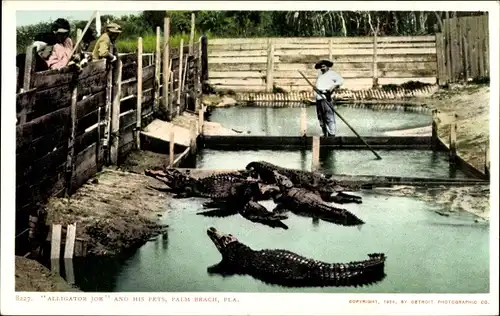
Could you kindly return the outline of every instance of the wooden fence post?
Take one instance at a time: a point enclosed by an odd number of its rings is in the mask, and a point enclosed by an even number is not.
[[[273,78],[274,58],[274,42],[272,39],[268,39],[268,44],[267,42],[268,48],[267,62],[266,79],[266,91],[268,92],[272,92],[273,90]]]
[[[136,125],[135,134],[137,150],[141,148],[140,143],[141,122],[142,116],[142,98],[143,90],[142,86],[143,76],[143,41],[141,36],[138,40],[137,71],[137,98],[136,121]]]
[[[301,107],[300,124],[300,135],[302,136],[306,136],[307,134],[307,111],[306,107]]]
[[[435,37],[436,45],[437,68],[437,81],[439,85],[443,85],[447,82],[446,59],[445,55],[444,38],[443,33],[436,33]]]
[[[195,26],[195,13],[192,13],[191,16],[191,28],[189,44],[189,54],[190,56],[193,55],[194,47]]]
[[[377,54],[378,46],[378,38],[377,40],[378,26],[376,32],[374,32],[373,41],[373,81],[372,86],[373,88],[377,88],[378,86],[378,58]]]
[[[490,175],[490,149],[489,144],[488,142],[485,146],[485,164],[484,168],[485,170],[485,174],[489,179]]]
[[[36,50],[35,46],[31,45],[29,47],[28,45],[26,52],[25,67],[23,77],[23,91],[28,91],[31,87],[31,85],[32,75],[35,70],[36,58],[35,59]]]
[[[202,60],[201,55],[202,49],[202,45],[201,43],[202,39],[200,36],[199,41],[199,47],[197,57],[196,73],[195,80],[195,92],[196,96],[195,105],[195,109],[197,110],[201,109],[202,105],[202,99],[201,80]]]
[[[432,111],[432,125],[431,144],[432,148],[434,151],[437,150],[438,139],[437,130],[438,126],[437,121],[437,116],[438,110],[434,109]]]
[[[193,122],[190,126],[190,152],[192,155],[196,153],[197,149],[197,143],[198,125],[198,121],[193,121]]]
[[[52,225],[51,236],[51,250],[50,254],[51,266],[51,270],[55,273],[59,273],[60,269],[59,268],[60,253],[61,239],[61,225]]]
[[[109,165],[109,158],[110,158],[109,154],[110,146],[111,124],[111,109],[113,101],[113,74],[116,67],[116,64],[111,63],[110,61],[106,61],[107,63],[107,69],[108,73],[107,75],[106,94],[105,117],[105,125],[104,146],[106,150],[105,153],[105,163]],[[113,45],[110,49],[112,54],[114,52]]]
[[[204,116],[204,110],[202,109],[198,109],[198,131],[199,135],[203,135]]]
[[[449,157],[450,165],[454,167],[456,164],[457,155],[456,150],[456,139],[457,119],[457,114],[454,114],[454,119],[451,123],[450,126],[449,147],[450,152],[449,153]]]
[[[74,145],[76,129],[77,115],[76,110],[77,104],[78,88],[77,90],[78,83],[76,74],[74,75],[72,83],[72,95],[71,100],[70,113],[71,127],[67,145],[68,151],[67,155],[66,168],[66,196],[70,196],[72,189],[73,178],[74,160]],[[100,126],[97,127],[100,128]],[[99,144],[96,145],[99,146]]]
[[[172,167],[175,159],[175,138],[174,129],[172,128],[170,132],[169,147],[169,166]]]
[[[119,142],[119,137],[120,109],[121,97],[122,65],[122,61],[119,56],[116,61],[116,75],[113,86],[113,100],[111,112],[111,116],[110,155],[110,160],[111,164],[118,164]]]
[[[160,87],[161,83],[160,81],[161,59],[161,55],[160,34],[161,28],[158,26],[156,29],[156,46],[155,67],[155,73],[154,104],[153,102],[154,107],[153,111],[157,112],[159,105],[160,101]]]
[[[178,79],[177,92],[178,90],[177,97],[177,109],[179,109],[181,103],[182,85],[183,64],[183,49],[184,43],[182,37],[180,41],[179,52],[179,66]]]
[[[319,166],[319,161],[320,141],[320,137],[318,136],[313,136],[312,139],[312,160],[311,171],[313,171],[313,172],[317,170]]]
[[[172,113],[169,107],[169,72],[170,66],[169,62],[170,58],[169,54],[170,52],[169,44],[170,30],[170,20],[167,16],[164,20],[164,50],[163,57],[164,55],[163,62],[163,107],[162,109],[164,113],[168,113],[167,120],[170,121]]]
[[[202,60],[201,63],[201,72],[202,92],[204,93],[208,92],[208,80],[209,76],[208,63],[208,41],[206,36],[202,36],[201,39],[201,49],[200,56]]]

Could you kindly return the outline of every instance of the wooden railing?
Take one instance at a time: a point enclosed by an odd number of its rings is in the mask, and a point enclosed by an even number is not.
[[[23,89],[16,97],[17,120],[16,127],[16,235],[27,227],[29,216],[36,213],[49,197],[69,195],[107,164],[119,164],[132,149],[140,148],[140,131],[155,118],[171,119],[185,110],[195,111],[201,94],[201,55],[201,41],[176,48],[162,47],[158,38],[158,52],[154,54],[142,54],[142,38],[138,42],[138,52],[121,54],[116,62],[108,63],[104,60],[93,61],[80,71],[70,67],[33,73],[31,58],[27,58]],[[171,63],[170,82],[162,77],[164,53],[167,48]],[[165,96],[163,86],[169,87]],[[35,52],[30,47],[27,52]]]

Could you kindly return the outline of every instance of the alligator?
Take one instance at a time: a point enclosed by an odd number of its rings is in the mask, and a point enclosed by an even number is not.
[[[352,226],[364,224],[364,222],[346,209],[334,207],[326,202],[318,195],[308,189],[295,187],[293,182],[285,176],[280,174],[276,171],[273,171],[274,177],[280,187],[280,192],[276,194],[273,199],[277,205],[273,212],[278,214],[282,214],[288,211],[298,215],[310,217],[345,226]]]
[[[224,234],[211,226],[206,232],[222,256],[222,261],[206,269],[209,274],[218,274],[223,276],[238,275],[249,275],[266,283],[288,287],[306,287],[351,286],[356,287],[369,285],[382,281],[386,275],[384,270],[386,257],[384,253],[370,253],[365,260],[346,263],[328,263],[308,258],[287,250],[277,249],[270,249],[254,250],[249,247],[230,234]]]
[[[274,228],[279,228],[288,229],[288,226],[281,221],[285,220],[289,217],[284,214],[277,213],[268,211],[265,207],[252,199],[250,201],[246,201],[244,205],[233,203],[214,201],[204,204],[204,207],[215,207],[215,209],[196,213],[197,215],[201,215],[209,217],[225,217],[239,214],[246,219],[253,222],[258,223]]]
[[[320,196],[325,202],[334,202],[339,204],[350,203],[362,203],[361,197],[341,192],[350,189],[359,189],[356,185],[348,184],[340,184],[339,182],[327,177],[323,173],[305,171],[301,170],[286,168],[275,165],[265,161],[253,161],[246,166],[246,170],[250,171],[252,176],[260,178],[264,183],[271,184],[276,184],[273,171],[276,171],[290,179],[297,188],[304,188],[314,192]]]
[[[176,193],[175,198],[193,197],[191,196],[210,198],[216,200],[225,200],[238,197],[244,194],[251,196],[255,201],[268,200],[279,190],[279,186],[265,184],[249,176],[246,171],[238,172],[231,172],[216,174],[202,178],[197,179],[190,176],[190,171],[182,172],[173,168],[172,169],[160,170],[146,169],[145,174],[164,182],[170,189],[151,187],[153,189]],[[251,189],[245,193],[247,186]]]
[[[247,178],[241,175],[235,173],[217,174],[198,179],[193,178],[188,173],[184,173],[176,169],[157,170],[147,169],[144,174],[162,181],[169,186],[170,189],[158,189],[165,191],[171,191],[177,194],[175,198],[197,197],[208,198],[216,200],[237,200],[245,196],[249,197],[260,194],[260,187],[257,179]]]

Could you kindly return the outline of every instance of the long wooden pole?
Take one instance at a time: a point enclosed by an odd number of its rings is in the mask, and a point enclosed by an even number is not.
[[[169,44],[170,30],[170,20],[167,16],[164,20],[164,36],[163,71],[163,109],[165,113],[169,113],[167,120],[171,120],[171,114],[172,116],[171,110],[169,107],[169,71],[170,67],[169,62],[170,58],[169,54],[170,50]]]
[[[325,99],[325,100],[332,110],[355,134],[364,144],[368,149],[374,153],[378,160],[382,159],[366,142],[354,129],[337,111],[333,108],[332,104]],[[301,75],[308,83],[314,90],[314,91],[320,95],[322,95],[322,94],[310,81],[300,70],[299,72]]]

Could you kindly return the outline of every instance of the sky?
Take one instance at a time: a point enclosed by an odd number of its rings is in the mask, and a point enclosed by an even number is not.
[[[39,10],[35,11],[16,11],[16,27],[21,26],[36,24],[40,22],[47,22],[51,20],[53,21],[59,18],[65,18],[69,20],[87,20],[92,16],[93,11],[77,11],[73,10],[69,11],[56,11],[52,10],[42,11]],[[100,11],[99,13],[102,15],[109,14],[117,16],[136,14],[138,14],[143,11]]]

